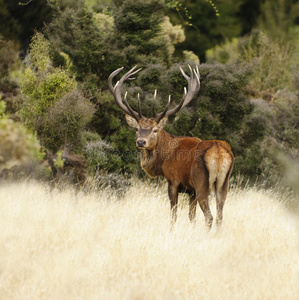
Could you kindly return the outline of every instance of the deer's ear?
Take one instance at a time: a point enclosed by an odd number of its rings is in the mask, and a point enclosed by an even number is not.
[[[131,116],[127,114],[125,116],[127,122],[129,126],[136,128],[138,128],[138,123],[135,118],[134,118]]]
[[[165,127],[167,125],[168,121],[168,117],[166,115],[164,118],[159,121],[158,126],[161,128]]]

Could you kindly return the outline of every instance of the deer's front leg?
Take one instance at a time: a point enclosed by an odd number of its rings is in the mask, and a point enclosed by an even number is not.
[[[170,201],[171,209],[172,224],[174,224],[176,222],[177,218],[177,213],[178,195],[178,184],[177,184],[173,182],[169,181],[168,184],[168,193]]]

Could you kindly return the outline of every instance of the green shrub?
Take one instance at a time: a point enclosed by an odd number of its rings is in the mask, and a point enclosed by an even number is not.
[[[21,83],[21,92],[23,96],[20,112],[23,122],[34,131],[36,131],[42,145],[54,153],[66,145],[70,146],[74,152],[80,150],[80,133],[92,118],[94,111],[93,105],[77,89],[77,84],[75,79],[70,74],[68,70],[53,67],[50,54],[50,44],[41,33],[37,33],[34,37],[30,49],[30,65],[26,68],[23,79]]]
[[[236,165],[240,172],[260,181],[266,181],[270,184],[275,184],[288,177],[286,173],[289,168],[285,166],[284,161],[298,161],[299,135],[299,128],[298,117],[299,113],[298,100],[298,75],[296,71],[298,63],[296,56],[298,46],[296,42],[296,28],[285,32],[273,30],[269,33],[269,26],[265,32],[255,30],[248,36],[238,39],[238,47],[229,43],[210,52],[210,59],[220,60],[220,51],[233,52],[234,59],[238,64],[240,69],[249,66],[252,71],[251,76],[245,91],[252,100],[253,112],[245,117],[240,129],[240,133],[231,141],[236,154]],[[265,25],[278,20],[268,13]],[[277,12],[273,15],[281,18],[286,17],[285,11]],[[285,5],[286,1],[280,1],[278,6]],[[289,20],[284,19],[283,27]],[[270,1],[266,1],[266,5],[270,6]],[[292,33],[293,38],[289,37]],[[285,159],[278,158],[285,157]]]
[[[165,4],[163,0],[151,0],[147,1],[137,0],[114,0],[115,8],[113,13],[115,28],[115,32],[117,39],[117,46],[125,52],[126,57],[128,64],[132,66],[137,62],[140,64],[167,62],[170,54],[166,49],[168,44],[162,34],[162,29],[161,25],[165,18]]]
[[[226,41],[226,42],[216,46],[214,48],[207,50],[206,55],[208,64],[209,63],[210,63],[232,64],[237,62],[239,58],[239,40],[238,38],[234,38],[230,41]]]
[[[280,90],[290,88],[291,84],[291,74],[290,69],[292,49],[289,45],[276,40],[271,39],[268,35],[262,32],[258,32],[242,40],[241,64],[251,64],[253,68],[253,74],[250,82],[250,86],[258,96],[266,96],[271,93],[272,97]]]
[[[52,21],[46,28],[46,35],[51,42],[52,52],[55,53],[56,63],[60,63],[64,64],[64,59],[60,57],[62,52],[68,55],[72,62],[71,70],[76,74],[76,78],[80,81],[86,81],[93,74],[97,74],[97,78],[95,85],[106,83],[111,70],[117,68],[121,65],[126,64],[126,58],[123,49],[118,49],[117,40],[115,36],[113,23],[109,17],[102,14],[94,14],[85,7],[82,1],[74,8],[67,8]]]
[[[186,112],[192,113],[193,127],[188,130],[194,134],[204,139],[208,138],[229,139],[229,134],[239,131],[245,115],[249,114],[252,110],[252,107],[245,97],[244,89],[248,81],[249,69],[239,69],[236,65],[213,65],[203,64],[199,66],[201,82],[201,88],[199,93],[195,99],[191,101]],[[170,70],[171,73],[169,77],[170,81],[180,97],[183,95],[183,86],[187,84],[182,75],[176,70]],[[180,133],[180,125],[176,122],[173,127]],[[182,110],[178,116],[185,114],[185,110]],[[176,76],[171,74],[176,71]]]
[[[8,76],[10,72],[16,63],[18,54],[16,50],[15,51],[15,46],[12,41],[8,41],[3,38],[1,34],[0,36],[0,79],[2,79]]]
[[[16,82],[12,77],[12,73],[19,67],[17,46],[11,41],[6,41],[0,34],[0,90],[1,98],[6,104],[6,112],[9,114],[14,114],[16,111],[16,107],[17,97],[19,92],[19,88]]]
[[[43,141],[45,141],[50,138],[46,145],[55,144],[57,149],[62,145],[72,145],[72,150],[79,150],[81,145],[81,137],[80,133],[91,120],[95,111],[93,106],[88,99],[87,99],[78,91],[72,90],[53,105],[48,111],[44,119]]]
[[[87,163],[89,170],[95,172],[95,171],[103,173],[110,172],[118,172],[122,166],[121,157],[117,151],[113,149],[113,147],[105,141],[100,140],[95,142],[88,142],[85,147],[85,155]]]
[[[22,124],[15,122],[11,119],[0,117],[0,169],[5,168],[10,168],[16,165],[26,165],[40,161],[43,157],[43,155],[40,151],[40,146],[35,136],[29,133]]]
[[[240,172],[249,176],[257,178],[260,181],[264,181],[272,185],[282,181],[287,176],[288,168],[284,162],[293,161],[295,165],[299,158],[299,146],[298,142],[299,134],[299,124],[298,120],[299,106],[298,96],[293,93],[285,93],[283,92],[278,95],[276,101],[272,103],[268,103],[262,100],[253,100],[254,105],[254,109],[252,114],[246,117],[244,124],[241,130],[242,134],[242,140],[247,142],[246,144],[240,143],[238,147],[246,147],[246,151],[243,154],[236,157],[236,164],[241,164]],[[291,181],[289,179],[284,183],[291,182]]]
[[[292,84],[292,67],[293,61],[292,56],[294,49],[291,43],[287,43],[271,37],[268,33],[257,30],[253,30],[251,34],[247,36],[229,41],[222,45],[209,50],[207,53],[208,61],[215,63],[236,63],[240,65],[240,69],[249,66],[252,71],[251,79],[248,84],[248,90],[254,98],[260,97],[270,101],[278,91],[285,89],[290,89]]]

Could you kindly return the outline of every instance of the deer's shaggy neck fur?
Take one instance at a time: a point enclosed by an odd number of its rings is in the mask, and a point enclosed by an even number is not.
[[[173,138],[172,136],[162,129],[160,129],[156,146],[153,150],[144,150],[146,149],[141,150],[141,166],[144,171],[151,177],[163,176],[162,165],[170,151],[170,147],[171,141]]]

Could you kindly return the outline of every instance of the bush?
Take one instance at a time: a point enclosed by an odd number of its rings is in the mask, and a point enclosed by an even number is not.
[[[208,61],[215,63],[221,63],[225,64],[230,63],[236,63],[240,65],[240,68],[245,68],[249,65],[252,71],[251,79],[248,84],[247,90],[252,94],[250,95],[256,98],[261,97],[268,101],[272,101],[276,93],[282,90],[290,89],[292,84],[292,55],[294,48],[291,44],[281,41],[270,36],[267,32],[263,32],[258,30],[253,30],[251,34],[247,36],[229,41],[222,45],[209,50],[207,53]]]
[[[230,134],[235,134],[240,130],[244,117],[252,111],[252,106],[247,100],[244,91],[244,89],[248,81],[249,69],[241,69],[234,65],[213,65],[203,64],[199,66],[199,70],[201,81],[201,88],[199,94],[192,100],[188,106],[189,110],[182,110],[178,116],[176,123],[174,123],[174,129],[180,134],[185,134],[179,130],[182,122],[178,120],[185,114],[191,114],[192,121],[189,128],[188,132],[203,139],[212,138],[229,140]],[[176,66],[174,70],[172,67],[167,75],[173,87],[177,92],[174,94],[183,96],[183,87],[187,83]]]
[[[240,172],[260,182],[266,182],[271,185],[282,181],[286,175],[287,168],[283,162],[292,161],[297,162],[299,158],[299,146],[298,141],[299,135],[298,108],[299,98],[293,93],[281,93],[278,98],[274,103],[268,103],[262,100],[252,100],[254,107],[253,113],[245,118],[245,122],[241,129],[242,141],[246,141],[246,143],[239,143],[239,148],[246,148],[243,154],[236,156],[236,165],[240,164]]]
[[[281,182],[290,168],[286,167],[289,161],[298,162],[298,154],[299,127],[298,118],[299,111],[298,102],[298,75],[296,71],[297,62],[296,53],[298,46],[291,37],[287,43],[285,39],[277,39],[276,34],[281,36],[282,32],[269,31],[263,32],[255,30],[249,36],[238,39],[238,45],[229,43],[210,52],[210,60],[221,60],[221,51],[229,56],[233,52],[232,56],[238,64],[240,69],[250,65],[252,73],[245,91],[252,100],[253,109],[252,113],[246,116],[238,134],[232,144],[236,152],[236,165],[240,172],[260,181],[267,181],[269,185]],[[296,35],[297,30],[287,31],[284,36]],[[277,21],[273,16],[269,14],[267,22],[272,21]],[[287,17],[283,11],[275,13],[283,17]],[[281,1],[278,5],[286,5],[285,1]],[[270,5],[270,1],[266,1],[266,5]],[[283,182],[291,182],[289,179]]]
[[[23,125],[12,120],[7,118],[0,115],[0,169],[5,168],[10,168],[17,165],[26,165],[40,161],[44,155],[40,151],[40,146],[35,136],[34,136],[27,131]]]
[[[50,47],[49,43],[41,33],[37,33],[33,39],[30,50],[30,65],[25,69],[24,78],[21,83],[21,92],[23,96],[23,101],[20,112],[22,119],[26,125],[36,132],[43,146],[55,153],[64,146],[68,145],[73,147],[72,151],[80,149],[80,133],[93,116],[94,109],[91,103],[77,89],[77,84],[74,78],[70,74],[68,70],[53,67],[50,54]]]
[[[96,142],[88,142],[85,147],[85,155],[87,162],[88,169],[94,172],[116,172],[120,169],[122,164],[120,154],[115,151],[111,145],[104,141],[100,140]]]
[[[18,86],[16,82],[10,78],[11,72],[17,68],[18,64],[18,54],[16,45],[13,42],[3,39],[0,34],[0,94],[0,98],[6,103],[6,107],[7,113],[15,114],[16,108],[15,102],[17,102],[17,96],[19,92]]]
[[[255,96],[261,96],[265,98],[265,100],[271,100],[279,90],[287,89],[291,87],[291,78],[290,65],[291,63],[290,58],[292,53],[292,49],[289,45],[276,40],[271,39],[268,35],[262,32],[258,32],[242,40],[242,50],[240,58],[242,64],[251,64],[253,67],[253,75],[250,82],[250,86],[255,92]]]
[[[48,111],[44,119],[45,127],[45,135],[42,140],[49,138],[48,144],[57,144],[56,148],[58,149],[60,145],[72,145],[72,149],[80,150],[81,142],[81,137],[80,133],[91,120],[95,111],[93,106],[88,99],[86,99],[79,91],[73,90],[55,103]]]
[[[5,40],[0,34],[0,73],[1,79],[7,77],[9,74],[11,70],[16,63],[17,59],[17,52],[15,49],[15,45],[10,41]]]
[[[207,60],[208,63],[212,63],[231,64],[236,63],[239,59],[239,40],[238,38],[234,38],[230,41],[226,41],[226,42],[216,46],[214,48],[207,50],[206,54]]]

